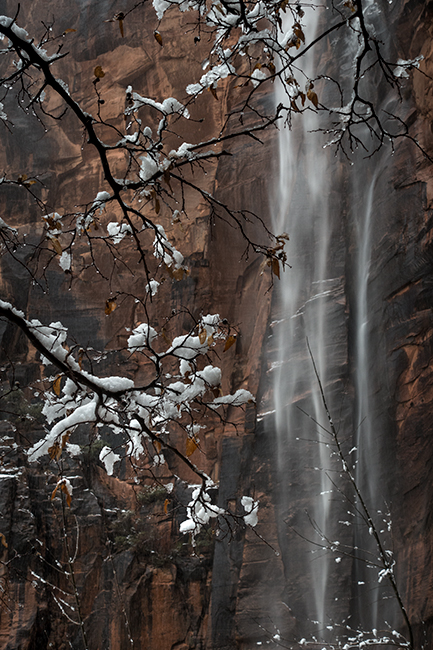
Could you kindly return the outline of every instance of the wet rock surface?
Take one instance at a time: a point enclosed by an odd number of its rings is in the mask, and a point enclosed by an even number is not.
[[[185,537],[178,534],[181,512],[159,495],[142,495],[126,469],[121,480],[107,477],[92,457],[67,468],[74,491],[71,509],[64,513],[59,499],[50,500],[56,484],[56,467],[35,468],[14,446],[41,434],[41,426],[29,430],[22,421],[1,420],[0,527],[2,537],[0,647],[5,650],[63,650],[84,647],[80,628],[68,619],[79,620],[67,557],[77,554],[73,569],[89,649],[127,648],[161,650],[248,650],[279,635],[283,640],[298,636],[305,613],[300,595],[307,585],[305,541],[296,535],[310,497],[319,490],[313,479],[309,494],[299,488],[297,501],[284,511],[279,495],[305,471],[306,460],[289,449],[284,452],[285,463],[296,465],[290,479],[277,479],[273,469],[279,461],[273,416],[264,414],[274,409],[270,366],[279,359],[274,336],[282,308],[275,294],[272,315],[269,276],[260,274],[260,261],[252,258],[239,262],[245,247],[242,238],[220,221],[213,222],[195,197],[187,196],[190,222],[171,232],[188,256],[191,274],[178,283],[165,283],[160,304],[171,310],[185,304],[195,313],[217,312],[239,327],[238,341],[220,361],[228,389],[247,388],[259,397],[258,409],[231,415],[238,427],[213,424],[204,437],[204,469],[220,483],[218,503],[235,505],[246,491],[261,502],[258,531],[227,530],[200,540],[195,557]],[[431,442],[433,261],[431,200],[433,191],[431,165],[409,142],[398,145],[391,164],[382,166],[377,183],[370,278],[370,366],[374,377],[375,411],[371,414],[380,444],[376,464],[393,516],[393,537],[398,583],[420,643],[432,644],[433,573],[431,500],[433,459]],[[115,12],[115,2],[88,4],[56,2],[57,29],[77,28],[69,57],[59,66],[70,86],[92,111],[92,72],[97,64],[107,71],[105,91],[111,114],[122,115],[125,88],[129,83],[152,98],[170,94],[183,99],[183,88],[200,69],[201,51],[182,44],[175,12],[169,17],[163,48],[154,44],[152,7],[145,7],[142,17],[125,24],[125,40],[108,20]],[[77,339],[101,348],[108,340],[113,349],[125,342],[124,326],[135,322],[132,304],[105,318],[106,285],[83,271],[71,281],[53,270],[50,274],[50,295],[46,298],[23,272],[20,264],[2,257],[1,298],[18,296],[17,307],[46,322],[62,320]],[[71,116],[44,137],[42,125],[17,117],[13,135],[5,132],[2,165],[13,178],[26,171],[40,174],[52,204],[68,206],[92,201],[103,180],[95,158],[83,143]],[[336,326],[330,341],[335,362],[327,389],[341,406],[340,422],[353,436],[353,314],[357,289],[349,280],[357,234],[342,196],[348,188],[341,171],[342,185],[334,188],[333,256],[336,283],[330,304]],[[237,155],[218,163],[205,182],[238,209],[247,204],[269,221],[268,193],[270,172],[275,166],[275,134],[269,134],[263,147],[238,141],[232,148]],[[423,72],[433,73],[431,2],[397,2],[389,11],[398,37],[398,55],[406,59],[424,53]],[[430,155],[433,149],[431,128],[432,82],[427,76],[415,76],[413,88],[406,85],[404,110],[411,123],[411,131]],[[2,216],[7,223],[28,226],[29,245],[43,238],[43,220],[20,187],[1,195]],[[40,362],[19,332],[1,324],[2,344],[16,362],[16,378],[23,386],[40,376]],[[230,108],[226,94],[217,102],[206,96],[196,110],[207,119],[186,127],[204,139]],[[343,601],[331,609],[334,620],[354,611],[350,564],[331,577]],[[53,12],[39,2],[23,2],[21,24],[36,25]],[[133,277],[130,291],[141,292],[142,277]],[[126,370],[136,377],[141,370],[131,363]],[[300,396],[309,390],[308,381],[298,387]],[[163,319],[156,302],[155,319]],[[7,3],[7,12],[14,13],[14,3]],[[178,485],[181,501],[187,489]]]

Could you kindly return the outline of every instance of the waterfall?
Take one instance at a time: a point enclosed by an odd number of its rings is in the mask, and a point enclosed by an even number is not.
[[[367,529],[345,499],[339,458],[332,457],[328,422],[313,366],[314,362],[334,419],[344,441],[357,483],[374,518],[382,523],[386,490],[381,484],[381,454],[379,404],[373,387],[372,372],[375,350],[371,345],[372,332],[377,325],[369,298],[374,210],[378,182],[389,161],[389,150],[365,160],[359,151],[353,158],[354,164],[335,156],[324,144],[323,136],[315,132],[323,123],[323,116],[309,110],[302,115],[293,115],[293,129],[281,129],[279,139],[279,181],[273,201],[274,231],[289,233],[288,258],[291,268],[286,271],[278,287],[272,331],[278,342],[270,370],[273,377],[278,474],[276,501],[279,524],[279,538],[285,570],[286,587],[284,598],[298,620],[298,635],[325,641],[336,637],[336,626],[345,622],[367,632],[394,623],[396,607],[394,602],[383,604],[389,594],[378,582],[378,571],[366,566],[365,558],[378,554]],[[366,19],[375,21],[376,33],[385,28],[376,3],[370,2],[366,4]],[[317,10],[308,21],[307,43],[313,38],[322,18]],[[318,75],[313,53],[309,52],[303,68],[307,78]],[[349,62],[356,46],[348,37],[344,47]],[[354,549],[355,558],[347,556],[347,548]],[[324,545],[332,547],[332,552],[323,550]],[[342,67],[349,65],[342,56]],[[346,544],[346,552],[338,552]],[[353,500],[350,490],[345,494]]]

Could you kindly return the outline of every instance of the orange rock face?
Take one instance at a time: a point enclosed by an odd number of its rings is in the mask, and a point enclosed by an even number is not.
[[[212,561],[215,542],[212,530],[198,538],[196,552],[177,529],[185,513],[148,485],[137,485],[132,468],[121,469],[122,480],[106,476],[98,465],[96,452],[71,467],[73,492],[71,511],[63,512],[58,499],[51,501],[56,479],[56,468],[33,469],[19,453],[12,463],[23,464],[19,476],[5,477],[2,486],[2,517],[11,523],[5,533],[4,562],[3,583],[5,587],[0,629],[0,647],[14,649],[85,647],[93,649],[130,647],[157,650],[197,648],[211,644]],[[172,10],[160,29],[163,47],[153,38],[157,23],[152,6],[145,6],[125,20],[123,38],[117,22],[107,22],[116,11],[106,6],[62,2],[52,6],[25,2],[17,22],[30,32],[55,16],[54,30],[61,34],[69,56],[59,62],[56,71],[86,111],[98,111],[93,72],[98,65],[106,74],[98,83],[101,113],[110,125],[123,126],[126,85],[157,101],[169,95],[185,100],[185,86],[199,77],[206,45],[195,45],[193,36],[182,38],[189,27],[187,18]],[[245,253],[245,241],[236,228],[211,215],[199,193],[185,193],[185,216],[173,225],[162,208],[159,218],[168,234],[185,256],[191,273],[176,282],[167,277],[150,309],[151,322],[160,328],[173,311],[186,306],[194,317],[211,312],[227,319],[237,330],[237,342],[220,357],[224,392],[244,387],[257,395],[261,372],[261,354],[270,308],[270,273],[261,274],[259,257]],[[37,260],[31,259],[30,250],[45,239],[45,221],[22,187],[1,194],[3,220],[28,232],[29,257],[24,258],[42,280],[43,291],[20,269],[19,262],[4,258],[1,279],[2,298],[14,300],[27,315],[45,322],[62,321],[80,344],[114,351],[126,343],[125,327],[132,327],[144,318],[133,299],[125,298],[113,313],[105,315],[105,301],[120,290],[144,298],[145,275],[137,266],[137,257],[125,244],[117,261],[103,247],[94,246],[99,273],[95,273],[86,241],[77,242],[74,252],[75,269],[72,277],[61,272],[55,257],[43,271],[53,253],[45,253]],[[85,140],[74,116],[68,112],[59,123],[46,117],[43,124],[19,112],[12,130],[3,132],[4,154],[2,165],[10,179],[25,173],[40,178],[39,190],[52,209],[64,213],[92,201],[98,191],[106,189],[97,156]],[[266,188],[271,146],[269,136],[263,148],[244,142],[231,147],[237,157],[224,157],[207,168],[200,185],[237,208],[247,207],[267,219],[268,206]],[[246,413],[230,409],[227,426],[211,418],[191,459],[217,481],[224,470],[221,463],[223,445],[237,448],[245,433],[253,430],[255,409],[249,404]],[[228,89],[222,90],[217,101],[209,92],[191,108],[192,119],[181,126],[180,135],[187,142],[204,140],[218,132],[230,108]],[[7,327],[2,330],[3,345],[17,362],[17,378],[22,387],[41,375],[38,355],[14,329]],[[153,470],[159,482],[172,481],[172,472],[188,482],[196,482],[196,476],[173,458],[166,467]],[[123,361],[122,370],[138,381],[146,376],[146,368],[132,359]],[[246,224],[250,236],[267,244],[265,231],[258,223]],[[237,475],[223,501],[238,498],[243,478]],[[63,110],[57,99],[47,92],[45,110],[57,115]],[[177,327],[191,327],[187,317],[178,320],[167,335],[175,336]],[[100,229],[117,216],[109,212],[100,215]],[[120,175],[123,163],[119,156],[112,159]],[[22,443],[26,435],[18,423],[16,435]],[[14,433],[6,422],[4,436]],[[70,622],[84,620],[84,628]],[[14,13],[13,2],[4,11]],[[173,148],[180,144],[173,134]],[[31,398],[25,390],[23,400]]]
[[[230,425],[211,418],[191,459],[220,484],[218,503],[236,508],[241,494],[252,493],[260,502],[259,536],[239,528],[201,533],[195,552],[178,528],[185,512],[148,481],[137,482],[134,467],[122,466],[118,478],[106,477],[91,450],[68,468],[73,484],[72,509],[64,512],[58,499],[51,501],[57,470],[47,462],[37,469],[13,446],[42,431],[25,429],[26,402],[19,402],[22,417],[2,420],[1,528],[7,547],[2,543],[0,645],[1,650],[89,649],[182,650],[248,650],[273,638],[276,628],[283,639],[290,639],[299,625],[298,597],[306,582],[300,557],[302,543],[279,522],[273,420],[265,417],[257,427],[255,406],[228,413]],[[430,498],[431,484],[430,404],[432,400],[431,349],[431,164],[406,143],[398,147],[391,169],[380,178],[380,198],[375,205],[373,267],[369,289],[374,298],[377,337],[372,355],[379,366],[373,391],[384,395],[377,422],[386,458],[381,476],[392,499],[398,583],[418,638],[432,644],[432,571]],[[100,111],[109,124],[122,125],[126,85],[156,101],[169,95],[185,100],[185,86],[199,77],[207,43],[194,44],[188,17],[172,10],[159,28],[163,47],[153,38],[157,23],[152,7],[145,5],[125,20],[123,37],[117,22],[107,22],[119,8],[112,3],[62,2],[50,7],[40,1],[23,2],[18,22],[30,32],[54,17],[57,33],[75,29],[64,36],[64,49],[71,53],[57,64],[57,72],[89,113],[98,110],[93,80],[96,65],[106,73],[97,86],[103,100]],[[273,411],[272,388],[267,371],[275,351],[272,346],[270,274],[261,274],[261,259],[244,255],[245,242],[238,230],[211,215],[201,196],[192,191],[185,195],[187,216],[173,225],[162,207],[161,222],[186,257],[191,273],[176,282],[167,277],[151,309],[151,319],[160,329],[173,310],[187,306],[194,317],[211,312],[226,318],[238,331],[236,343],[220,357],[224,393],[244,387],[260,398],[259,411]],[[76,244],[74,276],[62,274],[55,258],[45,272],[50,292],[46,295],[23,270],[20,261],[26,261],[40,277],[48,256],[32,259],[33,248],[46,237],[41,214],[22,187],[5,187],[0,196],[2,219],[28,231],[28,254],[15,261],[2,256],[0,285],[2,299],[14,299],[18,308],[44,322],[63,321],[79,344],[109,349],[113,366],[119,362],[115,351],[126,344],[125,326],[132,328],[143,316],[133,299],[125,298],[111,315],[105,316],[105,301],[119,291],[144,297],[145,278],[126,242],[119,260],[111,259],[104,248],[97,249],[100,274],[87,267],[91,258],[85,241]],[[59,123],[46,118],[48,133],[36,119],[17,112],[13,130],[3,132],[2,167],[12,179],[24,173],[37,175],[42,184],[37,189],[53,209],[67,211],[92,201],[99,190],[106,189],[98,160],[69,113]],[[207,168],[200,185],[236,209],[249,208],[269,222],[269,187],[274,184],[276,132],[269,132],[262,147],[251,140],[235,140],[228,155]],[[351,328],[355,289],[342,273],[351,268],[357,235],[348,220],[347,178],[339,166],[343,185],[335,188],[336,237],[331,252],[341,287],[337,300],[340,326],[336,358],[334,394],[347,385],[341,420],[352,426],[353,335]],[[423,72],[432,75],[430,3],[399,2],[391,15],[403,59],[424,54]],[[208,92],[190,107],[193,118],[178,128],[186,142],[203,140],[214,134],[243,96],[223,86],[216,99]],[[412,131],[428,153],[433,150],[430,125],[432,84],[427,76],[418,76],[404,100]],[[15,363],[15,377],[23,387],[41,376],[39,358],[17,331],[6,325],[1,328],[2,344]],[[339,614],[353,613],[351,567],[332,577],[344,594]],[[196,480],[174,457],[167,467],[155,469],[156,479],[165,484],[175,473],[188,483]],[[291,530],[296,528],[298,512],[308,505],[304,492],[285,514]],[[121,369],[137,380],[146,376],[147,368],[130,357]],[[247,224],[251,238],[266,239],[260,224]],[[46,107],[56,115],[62,109],[48,93]],[[101,229],[117,215],[104,212],[99,220]],[[188,499],[184,483],[175,484],[184,504]],[[16,6],[8,1],[4,13],[13,14]],[[275,299],[274,319],[282,306]],[[120,171],[125,161],[113,158]]]

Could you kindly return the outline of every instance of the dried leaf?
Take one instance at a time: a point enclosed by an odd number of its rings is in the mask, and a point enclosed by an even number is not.
[[[274,275],[276,275],[280,280],[280,269],[279,262],[278,260],[274,258],[272,261],[272,271]]]
[[[61,446],[62,450],[64,449],[70,437],[71,433],[72,432],[68,431],[66,433],[62,435],[62,444]]]
[[[296,23],[293,28],[293,31],[294,33],[297,37],[299,39],[303,42],[305,43],[305,36],[301,27],[299,23]]]
[[[207,333],[205,329],[202,329],[199,333],[199,338],[200,344],[204,344],[206,340],[207,336]]]
[[[154,37],[156,41],[157,41],[160,46],[163,46],[163,42],[162,37],[159,31],[155,30],[154,33]]]
[[[98,65],[98,66],[95,67],[94,72],[95,77],[99,79],[103,78],[105,76],[105,72],[103,71],[102,67]]]
[[[61,491],[66,495],[66,499],[68,507],[70,507],[71,506],[72,496],[69,492],[66,483],[62,483],[61,486]]]
[[[58,483],[52,493],[51,497],[51,501],[53,501],[60,486],[60,484]]]
[[[6,548],[8,548],[8,545],[6,541],[5,535],[2,533],[0,533],[0,538],[2,545]]]
[[[107,299],[105,305],[105,314],[108,315],[112,313],[117,307],[116,299],[114,298],[110,299]]]
[[[300,111],[294,100],[291,100],[291,106],[292,110],[294,110],[296,112],[300,112]]]
[[[178,281],[182,280],[184,274],[184,270],[181,266],[180,268],[172,270],[172,277],[176,280]]]
[[[159,214],[160,210],[160,202],[158,198],[156,197],[155,196],[154,205],[154,206],[156,214]]]
[[[124,37],[124,36],[123,19],[119,19],[121,18],[118,19],[120,32],[122,37]]]
[[[232,335],[230,335],[226,340],[224,348],[224,352],[228,350],[236,341],[236,336]]]
[[[210,86],[208,90],[209,90],[215,99],[218,100],[217,91],[213,86]]]
[[[168,512],[168,508],[170,501],[167,497],[164,502],[164,514],[167,514]]]
[[[194,438],[192,438],[188,437],[186,443],[186,457],[190,457],[198,447],[198,445]]]
[[[62,449],[57,441],[52,445],[52,446],[48,448],[48,452],[51,459],[52,460],[59,460],[60,457],[62,452]],[[52,496],[53,500],[54,496]]]
[[[318,97],[316,93],[312,90],[310,88],[307,92],[307,98],[312,102],[316,109],[317,107],[318,109]]]
[[[267,67],[271,74],[274,75],[276,74],[276,68],[273,62],[271,61],[267,63],[265,67]]]
[[[207,344],[210,348],[213,345],[214,339],[213,335],[210,335],[207,339]]]
[[[77,31],[76,29],[72,28],[67,28],[65,31],[64,29],[63,36],[69,33],[72,33]]]
[[[63,251],[60,243],[57,238],[53,237],[50,237],[50,241],[53,248],[57,254],[61,255]]]
[[[55,380],[53,384],[53,390],[57,397],[58,396],[59,398],[61,391],[61,375],[58,375]]]
[[[17,182],[20,184],[22,184],[27,180],[27,176],[26,174],[22,174],[17,178]]]
[[[162,446],[161,442],[157,441],[155,441],[153,442],[155,449],[156,449],[158,454],[161,452]]]

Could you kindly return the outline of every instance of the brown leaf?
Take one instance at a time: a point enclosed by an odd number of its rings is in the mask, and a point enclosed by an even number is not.
[[[271,61],[268,63],[267,63],[265,67],[267,67],[271,74],[274,75],[276,74],[276,68],[273,62]]]
[[[218,100],[217,91],[213,86],[210,86],[208,90],[209,90],[215,99]]]
[[[211,336],[208,336],[207,340],[207,344],[210,348],[212,346],[214,342],[214,338],[213,335],[209,335]]]
[[[48,452],[51,459],[54,460],[59,460],[60,457],[62,452],[62,449],[57,441],[52,445],[52,446],[48,448]]]
[[[58,483],[52,493],[51,497],[51,501],[53,501],[60,486],[60,484]]]
[[[66,483],[62,483],[61,486],[61,491],[66,495],[66,499],[68,507],[72,506],[71,505],[72,496],[69,492]]]
[[[121,18],[118,19],[120,32],[122,37],[124,37],[124,36],[123,19],[119,19]]]
[[[172,270],[172,277],[177,281],[183,280],[182,279],[184,274],[184,270],[181,266],[180,268]]]
[[[0,533],[0,538],[2,545],[6,548],[8,548],[8,545],[6,541],[5,535],[2,533]]]
[[[157,41],[160,46],[163,46],[163,42],[162,37],[159,31],[155,30],[154,33],[154,37],[156,41]]]
[[[230,335],[226,340],[224,348],[224,352],[228,350],[236,341],[236,336],[232,335]]]
[[[58,396],[59,398],[61,391],[61,380],[62,376],[60,375],[58,375],[55,380],[53,384],[53,390],[57,397]]]
[[[294,34],[296,35],[298,39],[305,43],[305,36],[301,27],[299,24],[300,23],[296,23],[293,29]]]
[[[198,445],[194,438],[192,438],[188,437],[186,443],[186,457],[190,457],[198,447]]]
[[[26,174],[22,174],[17,178],[17,182],[20,184],[22,184],[27,180],[27,176]]]
[[[71,433],[72,432],[68,431],[66,433],[62,435],[62,444],[61,446],[62,450],[64,449],[70,437]]]
[[[200,344],[204,344],[207,338],[207,333],[205,329],[202,329],[199,333],[199,338]]]
[[[53,237],[50,237],[50,241],[53,248],[57,254],[61,255],[63,251],[60,243],[57,238]]]
[[[155,441],[153,442],[155,449],[156,449],[158,454],[161,452],[162,446],[161,442],[157,441]]]
[[[114,298],[110,299],[107,299],[105,305],[105,314],[108,315],[112,313],[117,307],[116,299]]]
[[[69,33],[72,33],[77,31],[76,29],[72,28],[67,28],[65,31],[64,29],[63,36]]]
[[[164,514],[167,514],[168,512],[168,508],[170,501],[167,497],[164,502]]]
[[[312,90],[310,88],[307,92],[307,98],[312,102],[316,109],[317,107],[318,109],[318,97],[316,93]]]
[[[291,100],[291,106],[292,110],[294,110],[296,112],[300,112],[300,111],[294,100]]]
[[[279,262],[278,260],[274,258],[272,261],[272,271],[274,275],[276,275],[280,280],[280,269]]]
[[[160,202],[158,198],[156,197],[155,196],[154,205],[154,206],[156,214],[159,214],[160,210]]]
[[[103,71],[102,67],[98,65],[98,66],[95,67],[94,72],[95,77],[99,79],[103,78],[105,76],[105,72]]]

